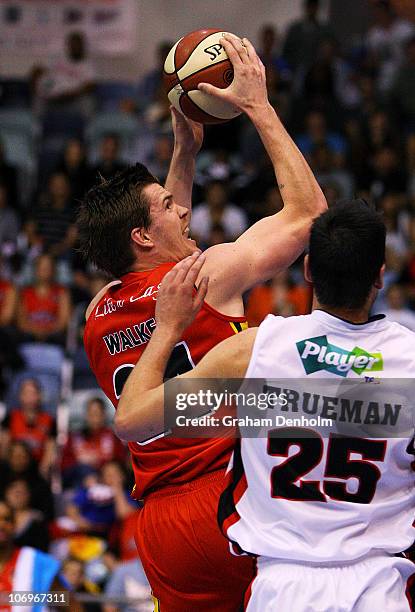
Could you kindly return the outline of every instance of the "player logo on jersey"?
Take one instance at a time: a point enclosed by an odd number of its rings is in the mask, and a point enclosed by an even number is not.
[[[307,375],[319,371],[324,370],[346,378],[351,370],[360,376],[364,372],[375,372],[383,370],[383,358],[381,352],[369,353],[364,349],[356,346],[352,350],[348,350],[329,343],[326,335],[306,339],[296,343],[297,348],[305,370]]]

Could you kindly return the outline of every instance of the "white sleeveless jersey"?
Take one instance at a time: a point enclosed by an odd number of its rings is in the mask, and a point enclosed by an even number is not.
[[[383,317],[376,317],[364,324],[352,324],[317,309],[311,315],[286,318],[269,315],[259,328],[245,379],[292,379],[293,384],[315,392],[300,394],[297,402],[266,410],[266,416],[272,418],[257,438],[242,437],[238,441],[228,470],[227,487],[221,497],[218,516],[223,532],[238,551],[280,559],[310,562],[345,562],[379,552],[396,553],[406,550],[414,541],[415,478],[411,464],[414,460],[414,433],[413,406],[406,403],[399,414],[400,389],[415,402],[415,393],[410,390],[415,372],[415,334]],[[346,382],[355,390],[356,403],[331,391]],[[270,432],[287,426],[286,436],[273,438]],[[393,438],[397,418],[402,416],[405,424]],[[390,384],[397,391],[398,403],[390,400]],[[331,425],[326,425],[323,417],[330,417]],[[279,416],[278,428],[272,425]]]

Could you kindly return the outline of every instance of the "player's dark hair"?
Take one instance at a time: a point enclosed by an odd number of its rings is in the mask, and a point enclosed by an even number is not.
[[[365,200],[359,199],[338,202],[327,211],[314,220],[311,230],[309,250],[309,265],[316,296],[320,304],[328,307],[354,309],[363,307],[385,261],[385,247],[386,229],[381,217]]]
[[[142,164],[137,164],[118,173],[108,180],[104,180],[87,192],[80,207],[77,219],[81,254],[100,269],[115,277],[121,276],[129,271],[135,260],[131,240],[131,231],[135,228],[149,228],[151,221],[149,205],[142,193],[145,186],[159,182]]]

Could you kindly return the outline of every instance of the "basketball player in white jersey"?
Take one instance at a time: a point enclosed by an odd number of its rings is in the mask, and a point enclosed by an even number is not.
[[[241,438],[237,442],[218,512],[221,528],[236,550],[257,556],[257,574],[245,598],[246,611],[318,612],[408,612],[411,608],[405,593],[407,582],[415,567],[402,553],[415,541],[414,516],[415,500],[414,475],[413,418],[410,413],[405,433],[390,435],[401,408],[381,395],[393,379],[411,379],[415,372],[415,334],[381,315],[369,318],[371,307],[384,280],[385,228],[381,219],[362,199],[338,204],[314,220],[304,266],[306,279],[314,284],[313,312],[309,315],[286,318],[269,315],[258,329],[250,329],[223,341],[209,352],[194,369],[179,378],[185,379],[228,378],[299,379],[318,388],[317,401],[296,398],[305,415],[331,417],[337,436],[309,426],[307,437],[301,427],[292,427],[274,438],[271,426],[261,437]],[[156,303],[157,326],[149,345],[126,383],[118,411],[136,410],[135,439],[146,439],[163,424],[163,372],[172,349],[196,314],[206,291],[206,281],[201,283],[200,273],[204,256],[196,254],[178,264],[164,279]],[[324,391],[348,380],[361,397],[381,398],[381,402],[349,402]]]

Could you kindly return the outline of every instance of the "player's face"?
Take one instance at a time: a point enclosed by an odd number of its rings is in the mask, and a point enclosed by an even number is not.
[[[156,248],[158,254],[166,261],[179,261],[192,254],[197,248],[195,241],[189,238],[190,211],[187,208],[176,204],[171,194],[158,184],[152,184],[145,187],[143,192],[149,203],[150,207],[151,224],[148,233]]]

